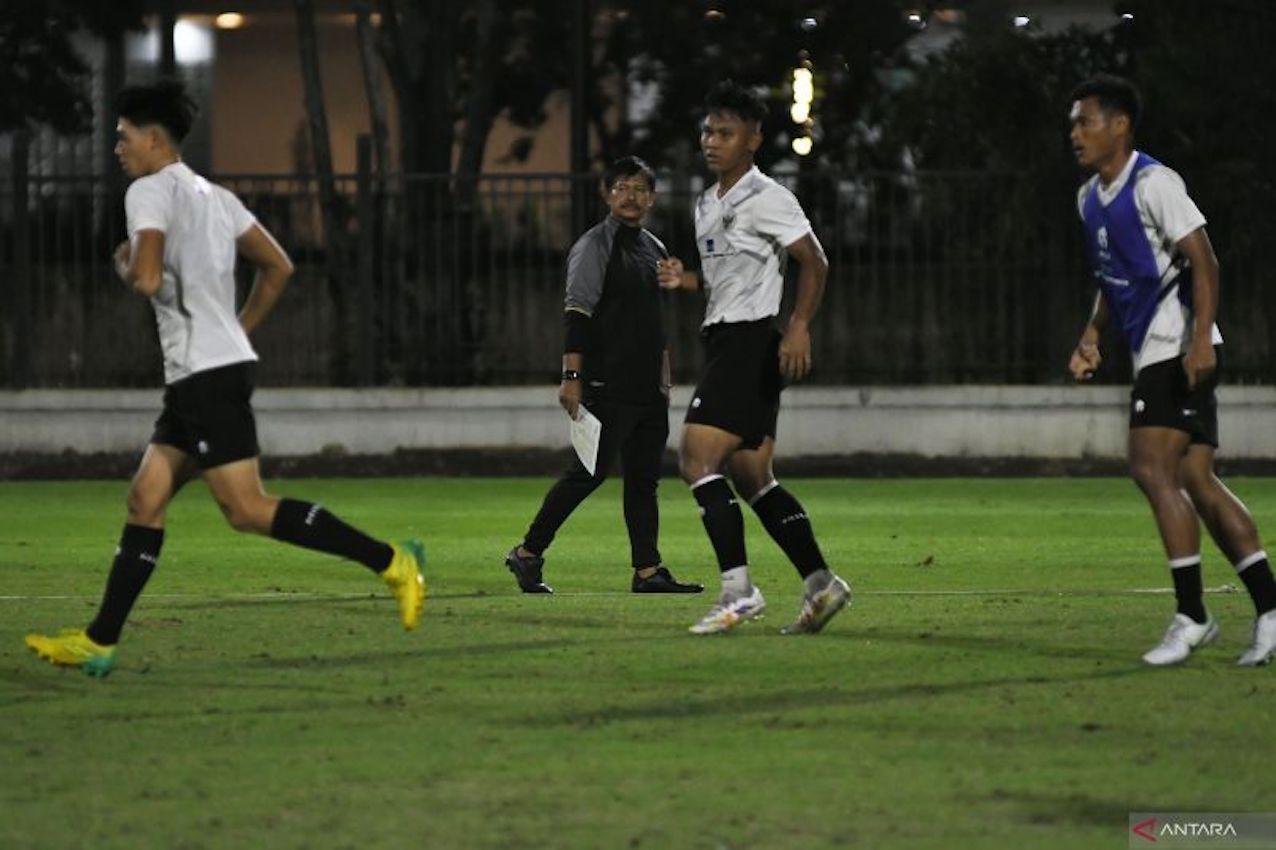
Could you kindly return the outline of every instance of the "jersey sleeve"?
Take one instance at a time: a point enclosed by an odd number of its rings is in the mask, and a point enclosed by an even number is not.
[[[787,248],[799,240],[813,229],[796,197],[784,187],[775,185],[760,196],[753,214],[753,225],[759,233],[773,238]]]
[[[594,228],[584,234],[573,246],[569,254],[567,265],[565,308],[591,316],[602,295],[611,246],[606,229]]]
[[[225,204],[225,208],[230,218],[234,234],[237,238],[243,235],[258,222],[256,217],[248,210],[239,197],[229,190],[222,189],[221,193]]]
[[[135,181],[130,185],[125,195],[126,226],[130,238],[141,230],[153,229],[166,233],[172,212],[173,194],[162,180],[143,178]]]
[[[1187,193],[1184,182],[1180,176],[1168,167],[1148,168],[1137,188],[1140,205],[1170,243],[1175,243],[1206,224],[1206,219]]]

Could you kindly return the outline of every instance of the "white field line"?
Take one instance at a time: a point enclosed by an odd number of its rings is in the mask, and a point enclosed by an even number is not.
[[[857,591],[856,596],[913,597],[1009,597],[1030,596],[1079,597],[1138,594],[1171,594],[1173,589],[1168,587],[1083,591],[1056,591],[1037,589],[921,590],[879,590]],[[370,599],[389,595],[384,593],[370,593],[263,592],[238,594],[155,593],[143,595],[146,600],[164,599],[178,601],[208,601],[269,602]],[[94,594],[0,595],[1,602],[98,600],[101,593]],[[553,594],[559,597],[612,597],[633,595],[627,592],[560,592]],[[498,594],[430,594],[431,599],[475,599],[502,598]],[[1241,590],[1234,584],[1223,584],[1216,587],[1204,589],[1206,593],[1221,594],[1237,593]]]

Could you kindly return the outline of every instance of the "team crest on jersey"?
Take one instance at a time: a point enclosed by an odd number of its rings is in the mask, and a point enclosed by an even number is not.
[[[1096,237],[1101,250],[1106,252],[1108,249],[1109,242],[1107,230],[1105,226],[1101,226],[1096,233]]]
[[[709,237],[706,241],[706,251],[710,254],[714,253],[715,249],[715,240]]]
[[[726,229],[730,229],[736,218],[735,210],[724,213],[721,219],[723,228]]]

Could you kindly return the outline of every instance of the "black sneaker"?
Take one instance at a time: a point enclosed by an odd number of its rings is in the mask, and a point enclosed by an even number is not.
[[[553,594],[552,588],[545,584],[542,579],[542,570],[545,560],[541,557],[520,557],[517,545],[508,554],[505,560],[505,564],[514,575],[522,592],[538,594]]]
[[[704,589],[703,585],[696,583],[685,583],[677,581],[665,567],[659,567],[654,574],[646,578],[641,578],[635,570],[631,587],[633,593],[701,593]]]

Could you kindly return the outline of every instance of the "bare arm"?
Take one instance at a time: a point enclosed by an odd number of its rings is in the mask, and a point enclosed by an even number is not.
[[[789,256],[800,264],[794,308],[780,344],[779,355],[781,372],[787,380],[796,381],[803,379],[811,369],[811,349],[809,325],[819,308],[825,287],[828,268],[828,261],[821,245],[813,233],[808,233],[788,247]]]
[[[1215,370],[1217,364],[1212,342],[1212,328],[1216,318],[1219,298],[1219,265],[1206,231],[1202,226],[1178,241],[1177,248],[1191,262],[1193,324],[1190,344],[1183,363],[1189,386],[1193,386],[1205,379]]]
[[[136,232],[131,241],[122,242],[117,248],[114,255],[115,270],[120,279],[135,292],[146,297],[153,297],[160,289],[163,282],[163,258],[165,243],[164,231],[153,229],[144,229]]]
[[[252,287],[238,318],[245,333],[251,333],[267,316],[281,295],[295,269],[292,262],[270,233],[256,223],[237,239],[236,244],[239,254],[249,261],[257,270]]]
[[[1082,381],[1091,379],[1102,361],[1099,349],[1099,342],[1108,321],[1108,311],[1102,293],[1097,292],[1090,317],[1070,358],[1069,368],[1075,380]]]

